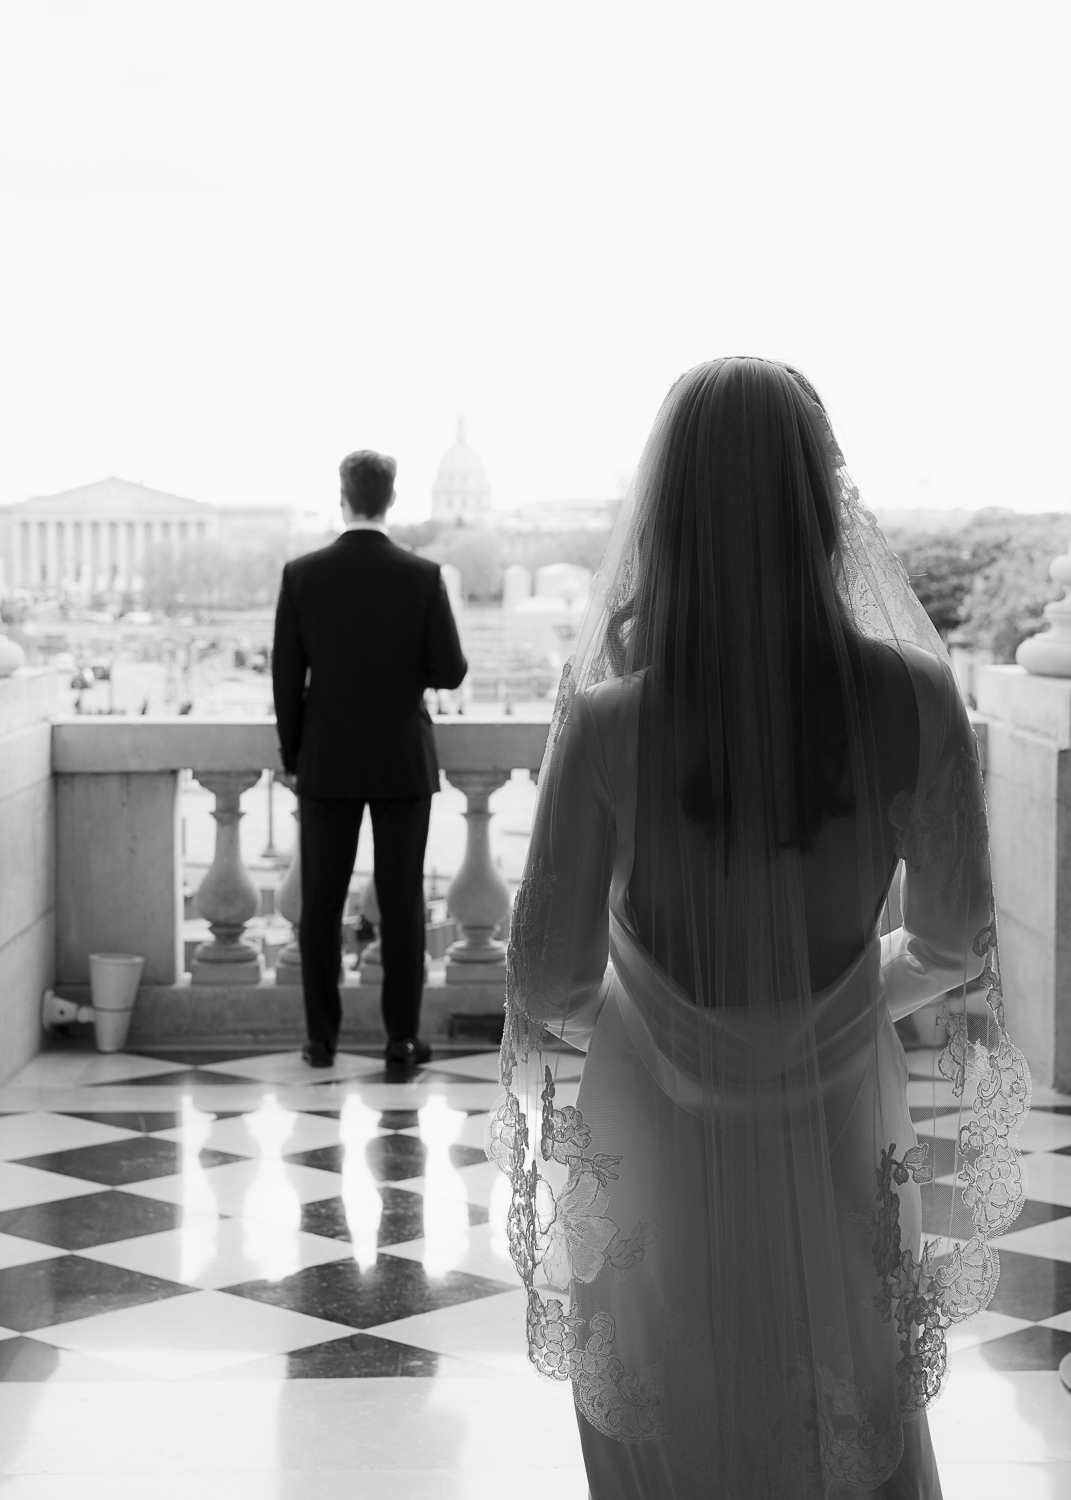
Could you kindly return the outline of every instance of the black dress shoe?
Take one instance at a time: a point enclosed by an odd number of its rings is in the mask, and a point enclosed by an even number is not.
[[[429,1061],[432,1055],[430,1046],[419,1038],[388,1042],[384,1055],[387,1069],[410,1069]]]
[[[310,1041],[302,1047],[302,1058],[310,1066],[314,1068],[329,1068],[334,1065],[335,1055],[335,1049],[323,1041]]]

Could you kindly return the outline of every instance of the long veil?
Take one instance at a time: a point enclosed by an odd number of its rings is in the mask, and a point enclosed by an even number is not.
[[[988,1305],[999,1274],[992,1240],[1010,1227],[1024,1191],[1013,1133],[1028,1106],[1028,1070],[1005,1029],[978,752],[943,646],[850,478],[817,392],[796,369],[767,360],[723,359],[687,372],[667,394],[619,517],[561,685],[539,780],[532,844],[512,914],[499,1098],[488,1126],[487,1153],[510,1178],[509,1245],[527,1297],[528,1359],[541,1377],[571,1381],[588,1460],[600,1441],[621,1446],[658,1494],[820,1496],[873,1490],[898,1468],[911,1425],[943,1386],[946,1329]],[[933,1083],[911,1083],[892,1020],[944,992],[940,1045],[921,1053]],[[588,1054],[577,1091],[576,1049]]]

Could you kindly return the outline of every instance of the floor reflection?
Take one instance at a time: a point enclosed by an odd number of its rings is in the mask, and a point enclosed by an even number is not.
[[[178,1278],[181,1282],[194,1284],[217,1256],[219,1217],[215,1199],[201,1159],[216,1117],[199,1109],[187,1092],[182,1097],[179,1111],[181,1188],[179,1229],[181,1238]]]
[[[264,1279],[279,1280],[294,1272],[300,1264],[296,1240],[301,1220],[301,1204],[299,1196],[289,1180],[283,1158],[284,1148],[292,1133],[296,1115],[280,1108],[276,1095],[268,1094],[258,1109],[247,1117],[251,1136],[258,1148],[256,1175],[245,1196],[242,1216],[244,1220],[243,1251]]]
[[[336,1500],[365,1493],[376,1500],[532,1500],[550,1493],[577,1500],[586,1494],[570,1390],[534,1380],[524,1360],[526,1302],[507,1249],[510,1182],[482,1156],[483,1129],[497,1090],[493,1056],[454,1056],[406,1084],[386,1084],[377,1058],[352,1058],[342,1076],[317,1084],[296,1054],[199,1062],[197,1058],[38,1058],[33,1065],[34,1098],[0,1093],[0,1488],[14,1500],[133,1500],[147,1493],[173,1500],[195,1488],[200,1500]],[[1042,1100],[1028,1146],[1032,1199],[1000,1247],[1004,1276],[994,1306],[951,1339],[951,1379],[931,1418],[947,1500],[999,1493],[1035,1500],[1071,1495],[1071,1401],[1054,1367],[1071,1340],[1071,1121],[1059,1101]],[[517,1411],[540,1432],[519,1469]],[[561,1077],[557,1100],[575,1100],[575,1078]]]
[[[429,1276],[440,1277],[462,1264],[470,1243],[468,1213],[462,1180],[451,1158],[451,1149],[458,1141],[467,1118],[464,1112],[451,1109],[444,1099],[438,1096],[430,1100],[419,1112],[421,1138],[426,1142],[427,1153],[424,1171],[424,1244],[423,1267]]]
[[[375,1266],[379,1250],[378,1240],[383,1204],[378,1185],[368,1161],[368,1146],[380,1134],[380,1112],[366,1105],[358,1094],[350,1094],[344,1102],[340,1117],[340,1135],[343,1151],[341,1170],[341,1195],[353,1249],[353,1257],[363,1272]]]

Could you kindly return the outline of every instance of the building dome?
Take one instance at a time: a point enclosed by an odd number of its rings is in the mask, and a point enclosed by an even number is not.
[[[481,519],[490,508],[490,489],[480,457],[466,442],[463,422],[459,422],[456,442],[444,455],[439,466],[437,478],[432,489],[432,519],[451,522],[472,522]]]

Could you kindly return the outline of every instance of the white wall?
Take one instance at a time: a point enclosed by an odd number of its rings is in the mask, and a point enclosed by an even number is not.
[[[39,1014],[42,992],[53,983],[55,939],[55,849],[50,716],[57,710],[58,678],[50,670],[24,669],[0,681],[0,1083],[16,1074],[41,1047]]]
[[[1007,1023],[1012,1040],[1025,1051],[1035,1080],[1071,1093],[1071,680],[1029,675],[1019,666],[982,666],[977,673],[978,712],[987,722],[987,759],[985,783]]]

